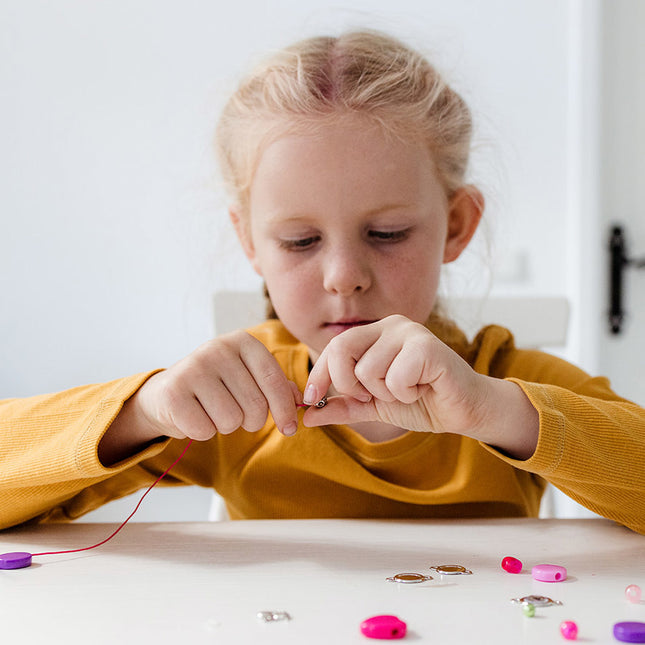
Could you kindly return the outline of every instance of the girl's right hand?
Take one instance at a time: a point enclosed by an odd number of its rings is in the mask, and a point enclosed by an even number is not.
[[[103,464],[114,463],[128,456],[145,444],[160,437],[189,438],[201,441],[209,439],[216,434],[229,434],[239,428],[254,432],[262,428],[270,411],[279,430],[286,436],[294,435],[297,425],[297,405],[302,402],[301,395],[295,384],[289,381],[276,360],[262,343],[244,331],[236,331],[209,341],[170,368],[151,376],[126,403],[104,436],[99,446],[99,456]]]

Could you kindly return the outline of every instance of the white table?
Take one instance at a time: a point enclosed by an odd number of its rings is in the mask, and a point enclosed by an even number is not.
[[[129,524],[112,542],[89,552],[36,558],[30,568],[0,572],[2,643],[57,643],[244,644],[248,643],[347,644],[372,642],[358,632],[361,621],[376,614],[396,614],[409,625],[405,642],[501,644],[566,642],[559,633],[559,623],[567,618],[578,622],[580,643],[615,643],[611,628],[616,621],[645,621],[645,602],[629,604],[623,593],[627,584],[638,584],[645,592],[645,538],[604,520],[367,521],[339,520]],[[62,550],[94,544],[110,533],[113,524],[69,524],[14,529],[0,533],[0,552]],[[419,585],[402,585],[385,580],[398,572],[431,573],[429,566],[456,563],[470,568],[473,575],[440,576]],[[561,607],[538,608],[535,618],[528,618],[510,599],[531,594],[549,596],[563,602]],[[569,579],[559,583],[535,582],[529,574],[532,565],[546,562],[567,566]],[[293,618],[288,622],[262,623],[255,614],[263,610],[287,611]],[[505,573],[499,564],[506,554],[523,560],[524,571],[517,575]]]

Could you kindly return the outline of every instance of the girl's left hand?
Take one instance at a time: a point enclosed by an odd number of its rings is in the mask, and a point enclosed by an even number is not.
[[[478,374],[457,354],[442,342],[424,326],[399,315],[392,315],[375,323],[350,329],[331,340],[313,367],[305,391],[304,402],[309,404],[320,400],[331,387],[340,395],[332,397],[324,408],[308,408],[303,420],[305,425],[346,424],[377,421],[416,431],[460,434],[487,442],[519,458],[526,458],[532,454],[537,442],[538,414],[520,387],[511,382]]]

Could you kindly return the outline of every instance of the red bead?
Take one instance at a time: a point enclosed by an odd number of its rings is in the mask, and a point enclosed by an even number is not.
[[[578,627],[576,623],[572,621],[563,621],[560,625],[560,631],[563,637],[568,640],[576,640],[578,633]]]
[[[508,556],[504,557],[501,563],[501,566],[506,572],[516,574],[521,572],[523,565],[521,561],[514,557]]]

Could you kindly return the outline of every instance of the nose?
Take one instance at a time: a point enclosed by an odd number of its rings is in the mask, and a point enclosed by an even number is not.
[[[368,256],[364,249],[344,241],[328,249],[325,255],[323,273],[323,286],[327,292],[339,295],[346,296],[365,291],[371,286],[373,279]]]

